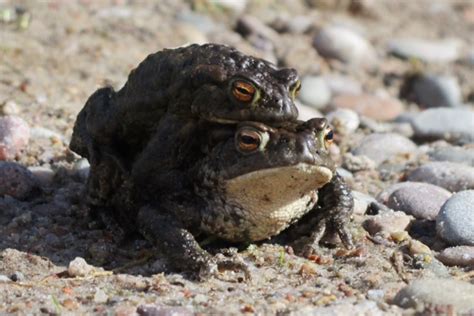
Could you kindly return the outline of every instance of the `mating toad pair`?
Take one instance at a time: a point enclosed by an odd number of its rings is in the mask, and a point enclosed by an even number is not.
[[[116,92],[110,87],[100,89],[91,96],[77,118],[70,148],[89,160],[91,167],[87,187],[87,200],[91,209],[127,232],[138,231],[160,249],[174,268],[203,276],[222,268],[235,268],[239,263],[215,258],[199,245],[199,241],[212,237],[235,243],[255,242],[276,237],[286,242],[300,245],[299,254],[308,255],[326,233],[339,235],[345,246],[351,247],[351,238],[346,226],[352,212],[353,198],[342,180],[335,172],[335,166],[328,153],[332,132],[324,118],[316,118],[305,122],[297,120],[297,111],[294,101],[300,85],[296,71],[288,68],[279,69],[271,63],[245,55],[230,47],[213,44],[206,44],[161,51],[150,55],[131,73],[125,86]]]

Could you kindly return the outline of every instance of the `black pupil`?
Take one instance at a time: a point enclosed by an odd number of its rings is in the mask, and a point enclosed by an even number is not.
[[[325,140],[332,140],[333,138],[333,132],[331,131],[329,131],[325,138],[327,139]]]
[[[250,93],[247,89],[240,87],[236,87],[236,88],[240,93],[250,95]]]
[[[246,135],[242,135],[240,138],[242,143],[246,144],[247,145],[258,145],[258,139],[251,136]]]

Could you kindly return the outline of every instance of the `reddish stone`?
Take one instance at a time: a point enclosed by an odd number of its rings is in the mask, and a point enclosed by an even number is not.
[[[394,119],[404,111],[404,107],[402,103],[396,99],[365,94],[358,95],[348,94],[343,94],[336,97],[332,100],[331,104],[337,108],[346,108],[351,109],[360,114],[377,120],[386,121]]]
[[[4,116],[0,118],[0,160],[9,160],[13,159],[27,146],[30,136],[30,130],[28,124],[22,119],[18,117],[12,116]]]

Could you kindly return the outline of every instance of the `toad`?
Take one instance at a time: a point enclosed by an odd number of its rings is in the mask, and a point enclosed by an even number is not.
[[[198,276],[206,276],[216,271],[218,267],[235,268],[228,260],[220,261],[203,249],[197,241],[212,237],[234,243],[246,243],[266,240],[284,233],[293,240],[303,239],[305,243],[302,253],[315,248],[325,233],[338,235],[346,246],[351,246],[351,238],[346,226],[352,212],[353,199],[345,184],[335,171],[335,166],[328,153],[328,146],[332,139],[332,133],[325,118],[318,118],[303,122],[293,122],[277,129],[259,122],[243,122],[236,125],[219,125],[203,136],[196,133],[200,146],[194,148],[191,156],[185,156],[180,168],[166,169],[156,163],[162,153],[162,134],[157,132],[131,165],[130,172],[116,183],[113,178],[103,181],[113,192],[101,207],[101,212],[107,212],[122,227],[130,231],[137,231],[163,251],[171,265],[180,270],[190,272]],[[181,135],[169,135],[176,143]],[[100,169],[98,173],[92,173],[90,178],[100,177]]]
[[[173,49],[166,49],[150,55],[135,69],[131,72],[125,85],[117,93],[110,87],[101,88],[91,95],[78,115],[70,145],[72,150],[89,160],[94,176],[88,181],[90,204],[102,205],[110,197],[111,189],[119,184],[107,185],[114,177],[117,181],[131,171],[131,164],[149,142],[152,135],[160,139],[160,154],[155,157],[155,162],[162,172],[181,168],[186,156],[192,155],[194,148],[198,146],[196,133],[206,133],[217,125],[231,125],[243,121],[256,121],[273,125],[296,120],[298,113],[294,101],[300,88],[300,82],[294,69],[277,67],[267,61],[246,55],[228,46],[216,44],[194,45]]]

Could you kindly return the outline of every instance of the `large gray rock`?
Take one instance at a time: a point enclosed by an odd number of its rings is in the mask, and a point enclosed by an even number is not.
[[[411,171],[407,176],[407,180],[412,181],[430,183],[444,188],[452,192],[455,192],[470,189],[474,189],[474,168],[463,164],[448,162],[430,162]]]
[[[474,246],[474,190],[466,190],[458,193],[452,196],[442,207],[437,219],[437,232],[444,240],[453,245],[469,245]]]
[[[387,206],[395,210],[399,210],[420,219],[435,220],[442,206],[451,195],[450,192],[440,187],[426,183],[409,182],[407,185],[396,190],[390,195],[387,202]]]
[[[415,137],[421,139],[444,139],[448,141],[464,143],[474,142],[474,112],[463,109],[439,108],[425,110],[415,116],[411,121],[415,133]]]
[[[396,157],[415,155],[418,152],[417,147],[412,141],[405,137],[394,133],[375,133],[367,136],[362,139],[360,145],[355,148],[352,152],[355,155],[363,155],[368,157],[379,164],[389,159]]]
[[[452,76],[445,76],[425,75],[417,78],[413,83],[413,91],[416,102],[420,104],[421,106],[429,108],[438,107],[458,107],[462,105],[462,99],[461,90],[457,78]]]
[[[453,315],[465,313],[465,314],[474,313],[474,285],[467,282],[451,279],[434,278],[432,279],[422,279],[416,280],[398,292],[394,299],[394,303],[404,308],[414,308],[418,310],[435,306],[441,307],[443,306],[447,307],[450,306],[453,310]]]
[[[462,46],[462,42],[457,39],[448,39],[435,41],[416,38],[399,38],[389,41],[388,46],[388,51],[397,56],[408,59],[411,58],[416,58],[429,63],[442,63],[455,61],[459,57]]]

